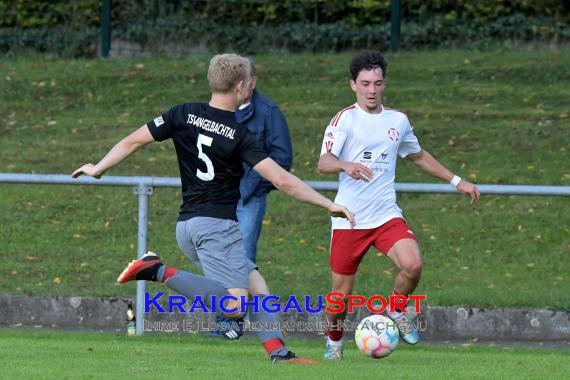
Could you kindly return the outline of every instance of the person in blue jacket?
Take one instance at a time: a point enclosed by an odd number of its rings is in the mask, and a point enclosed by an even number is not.
[[[246,126],[250,134],[254,136],[257,143],[277,164],[289,171],[292,165],[292,146],[286,118],[276,104],[256,90],[256,76],[255,65],[252,59],[248,58],[253,79],[249,91],[249,96],[245,99],[244,103],[236,112],[236,120],[241,124]],[[240,191],[241,197],[236,209],[239,228],[242,234],[246,253],[249,260],[256,264],[257,245],[262,229],[264,216],[266,212],[266,201],[268,193],[275,188],[248,165],[244,163],[244,174],[240,183]],[[223,336],[230,340],[239,339],[243,334],[243,320],[236,322],[219,315],[215,317],[218,328],[209,335],[214,337]]]
[[[289,133],[287,121],[284,115],[275,103],[260,93],[255,88],[256,84],[255,63],[249,58],[253,78],[250,95],[245,102],[236,112],[236,118],[239,123],[245,125],[250,133],[254,136],[259,146],[276,162],[284,169],[290,171],[292,164],[292,145]],[[267,194],[275,188],[244,162],[244,173],[240,185],[240,191],[241,197],[237,207],[237,215],[239,226],[243,236],[247,257],[256,264],[257,248],[257,243],[261,233],[266,207]]]

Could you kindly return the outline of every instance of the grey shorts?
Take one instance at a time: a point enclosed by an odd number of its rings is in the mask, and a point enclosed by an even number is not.
[[[195,263],[203,272],[206,277],[217,282],[226,288],[249,288],[249,272],[256,269],[256,265],[247,259],[241,233],[237,221],[207,217],[194,217],[188,220],[178,222],[176,228],[176,236],[178,244],[187,257]]]

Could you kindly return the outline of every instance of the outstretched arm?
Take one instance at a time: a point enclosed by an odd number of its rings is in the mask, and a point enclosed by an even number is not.
[[[274,161],[270,158],[265,158],[252,168],[266,179],[272,183],[276,188],[290,196],[302,202],[309,203],[327,209],[331,216],[338,217],[343,217],[349,220],[353,227],[355,224],[354,214],[343,206],[336,204],[329,199],[323,196],[314,190],[297,177],[283,169]]]
[[[88,175],[99,179],[107,170],[117,165],[128,157],[133,153],[144,146],[154,141],[154,139],[146,125],[144,125],[120,141],[95,165],[89,163],[84,165],[77,169],[72,173],[72,177],[76,178],[82,175]]]
[[[423,150],[418,153],[409,154],[406,158],[427,173],[435,177],[450,183],[456,176],[435,159],[429,152]],[[480,198],[480,192],[477,186],[464,179],[460,179],[459,183],[454,185],[462,194],[471,198],[471,203],[476,204]]]

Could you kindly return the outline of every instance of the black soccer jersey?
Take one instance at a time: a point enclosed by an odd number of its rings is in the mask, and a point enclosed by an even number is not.
[[[179,221],[186,220],[196,216],[202,216],[236,220],[236,207],[240,197],[239,186],[243,171],[242,161],[252,167],[268,156],[256,143],[245,127],[236,122],[234,113],[212,107],[205,103],[186,103],[172,108],[147,124],[150,132],[156,141],[163,141],[169,138],[173,139],[177,155],[182,184],[183,203],[180,210]]]

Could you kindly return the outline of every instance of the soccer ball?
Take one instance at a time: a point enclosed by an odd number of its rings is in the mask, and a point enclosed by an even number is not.
[[[395,322],[385,316],[379,315],[372,315],[362,320],[357,327],[355,334],[355,341],[360,351],[373,358],[382,358],[387,356],[395,350],[399,341],[399,332]]]

